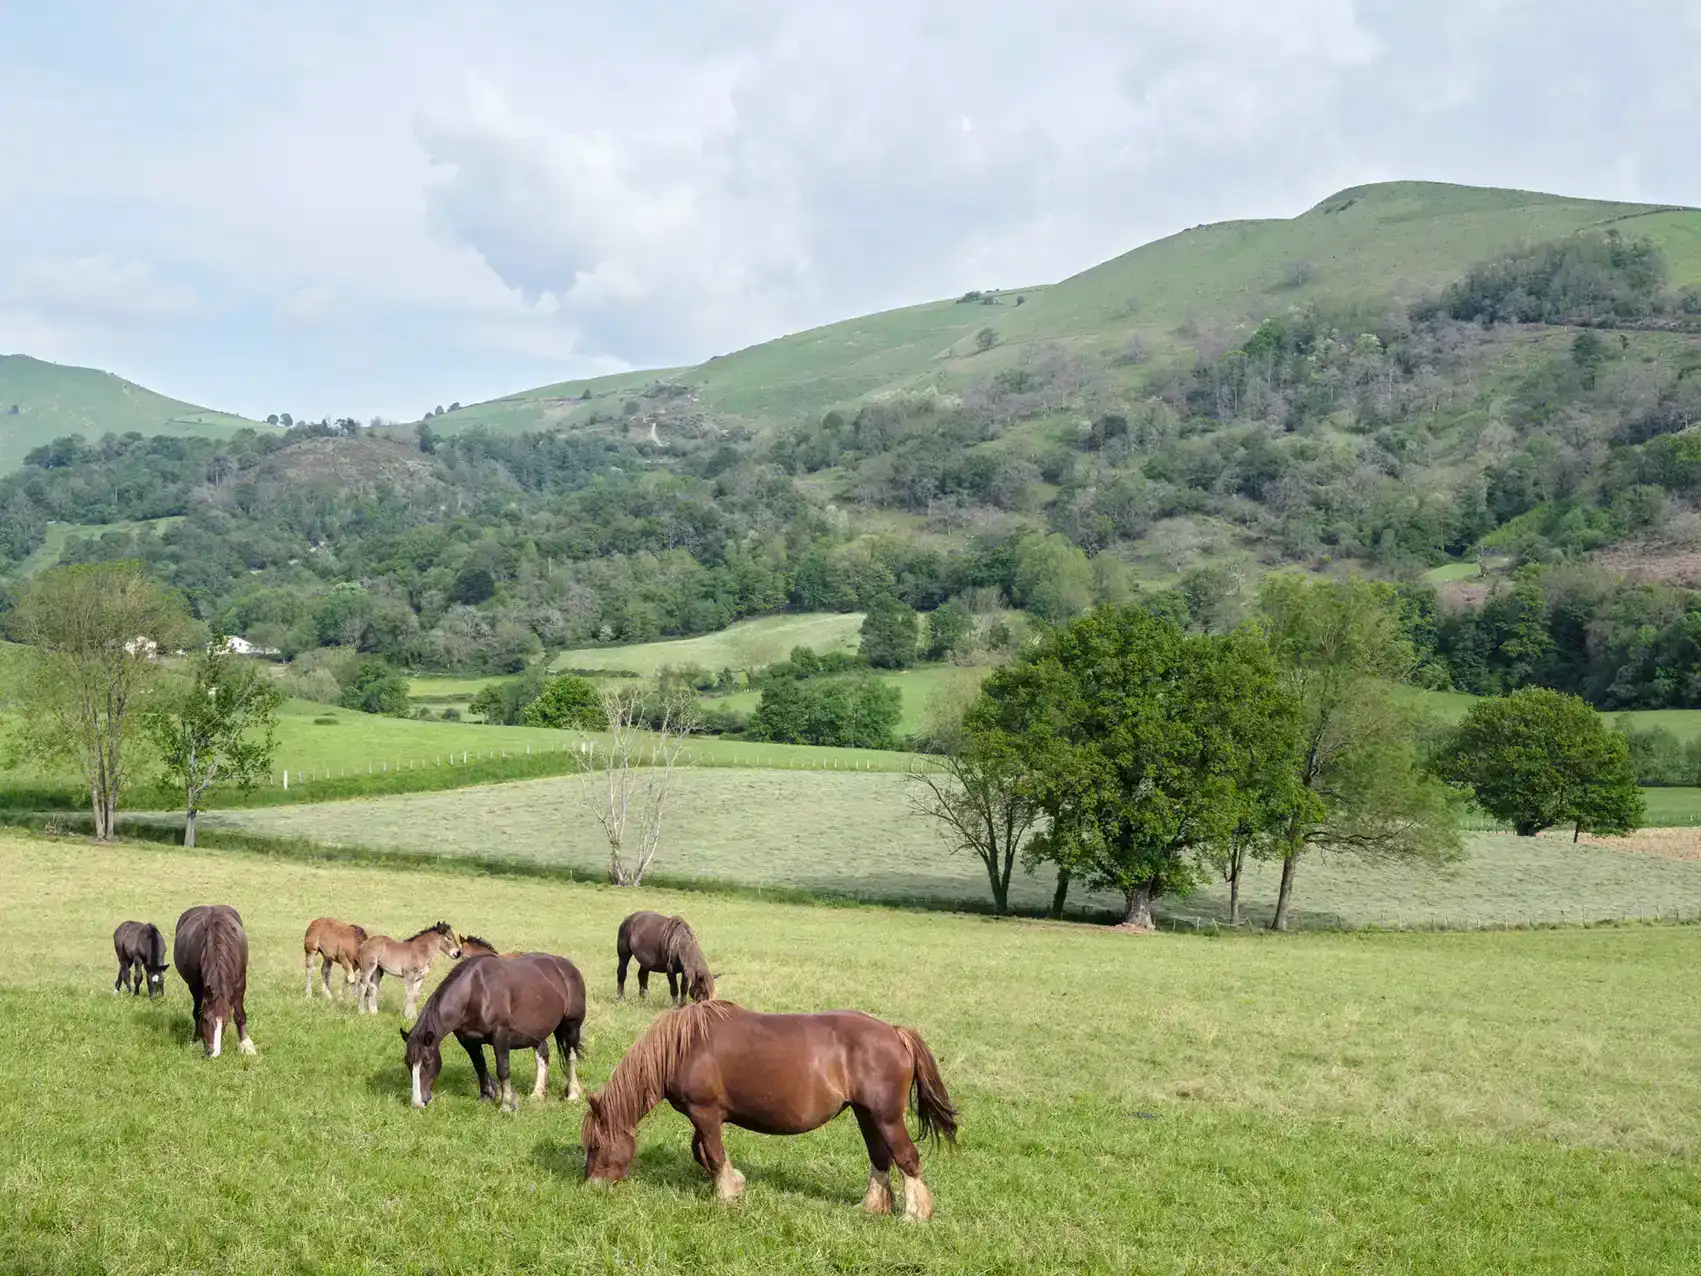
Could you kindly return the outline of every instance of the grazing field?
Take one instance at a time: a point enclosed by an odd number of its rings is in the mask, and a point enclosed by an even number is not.
[[[910,811],[904,775],[700,769],[680,774],[668,837],[656,869],[663,877],[794,888],[826,896],[979,905],[990,897],[978,860],[948,853],[929,824]],[[1468,858],[1443,870],[1367,863],[1345,856],[1318,856],[1303,862],[1296,887],[1297,924],[1303,926],[1466,926],[1610,919],[1701,910],[1701,864],[1549,836],[1533,840],[1477,833],[1468,837]],[[573,776],[429,793],[207,814],[202,825],[319,842],[547,864],[598,874],[606,863],[606,844],[580,800],[584,778]],[[1273,907],[1279,876],[1274,864],[1252,866],[1241,896],[1249,920],[1266,921]],[[1169,900],[1160,912],[1178,918],[1226,920],[1226,889],[1215,887],[1187,899]],[[1049,902],[1054,881],[1048,872],[1032,878],[1017,873],[1011,895],[1021,907],[1038,908]],[[1092,908],[1111,908],[1114,900],[1075,894],[1073,900]]]
[[[650,676],[663,666],[698,665],[713,671],[723,668],[752,669],[784,659],[794,646],[806,645],[819,652],[856,649],[863,613],[803,613],[771,616],[739,622],[723,630],[701,636],[625,646],[585,648],[565,651],[551,662],[555,669],[599,669],[624,670]]]
[[[918,668],[877,674],[880,680],[898,688],[901,696],[901,714],[897,728],[899,735],[910,735],[926,727],[930,700],[939,689],[948,686],[976,687],[989,671],[983,667],[961,667],[950,665],[930,665]],[[745,691],[730,695],[707,698],[705,704],[723,709],[753,712],[761,701],[761,691]]]
[[[1701,1029],[1701,927],[1666,927],[1449,936],[1143,937],[1035,922],[779,905],[696,895],[286,864],[243,855],[0,839],[0,919],[11,949],[0,1009],[42,1047],[0,1054],[0,1270],[293,1271],[1159,1272],[1672,1273],[1701,1265],[1701,1170]],[[859,1214],[867,1160],[849,1118],[795,1139],[728,1130],[728,1153],[749,1179],[738,1206],[718,1206],[689,1154],[689,1126],[664,1106],[642,1126],[632,1179],[609,1191],[583,1186],[579,1104],[524,1099],[514,1117],[475,1103],[470,1065],[450,1049],[429,1110],[409,1109],[394,990],[376,1019],[303,998],[299,942],[306,920],[327,912],[399,932],[442,918],[505,946],[564,952],[588,977],[586,1083],[598,1087],[657,1008],[612,1001],[614,926],[635,906],[687,911],[734,1001],[771,1011],[856,1007],[919,1030],[935,1052],[963,1122],[957,1149],[923,1152],[939,1215],[924,1227]],[[160,1005],[111,994],[110,930],[129,916],[171,925],[185,905],[232,902],[251,935],[248,1011],[258,1056],[207,1060],[191,1045],[185,990],[173,972]],[[530,1060],[518,1059],[515,1088],[529,1091]]]

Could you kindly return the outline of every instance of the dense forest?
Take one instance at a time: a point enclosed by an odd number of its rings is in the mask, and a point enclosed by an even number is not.
[[[375,432],[346,421],[210,438],[59,438],[0,481],[0,575],[12,575],[42,547],[52,522],[109,529],[64,540],[59,561],[141,558],[205,620],[296,660],[324,648],[365,652],[406,668],[515,672],[545,650],[707,632],[749,616],[784,610],[861,610],[889,597],[926,612],[954,598],[969,614],[1020,609],[1037,625],[1063,621],[1099,600],[1140,598],[1204,631],[1233,625],[1258,573],[1278,565],[1364,570],[1400,581],[1424,682],[1478,692],[1551,685],[1611,708],[1701,705],[1701,595],[1591,564],[1604,548],[1655,559],[1701,545],[1701,341],[1701,291],[1671,289],[1669,268],[1653,244],[1608,230],[1534,246],[1483,263],[1450,288],[1413,304],[1295,305],[1237,333],[1194,324],[1180,358],[1130,345],[1101,357],[1043,342],[988,377],[950,393],[926,386],[835,408],[768,433],[709,429],[662,444],[611,431],[437,434],[430,423]],[[1474,588],[1437,590],[1420,579],[1427,568],[1474,555],[1496,569]],[[614,423],[665,407],[679,388],[656,383],[608,413]],[[964,641],[1018,642],[1022,626],[987,624]]]

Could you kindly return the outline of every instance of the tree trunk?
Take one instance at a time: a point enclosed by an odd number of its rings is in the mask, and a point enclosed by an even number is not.
[[[1127,894],[1127,906],[1121,925],[1146,932],[1155,929],[1151,908],[1153,897],[1152,882],[1146,881]]]
[[[1271,930],[1286,931],[1293,884],[1301,851],[1294,850],[1284,857],[1276,910],[1271,923]]]
[[[1050,914],[1055,919],[1062,919],[1070,881],[1070,870],[1065,866],[1059,866]]]
[[[1231,873],[1229,881],[1229,904],[1228,921],[1231,926],[1238,925],[1240,920],[1239,895],[1242,864],[1238,858],[1231,863]]]
[[[996,914],[1003,915],[1008,912],[1008,876],[1007,871],[1001,875],[996,860],[988,860],[989,883],[994,902]]]
[[[1573,841],[1575,845],[1580,840],[1581,824],[1579,819],[1574,828],[1574,834]]]
[[[187,809],[183,845],[187,848],[192,848],[196,846],[196,834],[198,810],[192,806]]]

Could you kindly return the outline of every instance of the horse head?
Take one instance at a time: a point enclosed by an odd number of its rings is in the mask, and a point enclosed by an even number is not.
[[[434,1025],[422,1019],[410,1032],[407,1028],[398,1029],[405,1044],[404,1062],[412,1078],[412,1107],[424,1109],[431,1100],[434,1082],[441,1069],[442,1059],[439,1039]]]
[[[164,996],[163,982],[166,966],[146,965],[146,978],[150,1000],[155,998]]]
[[[461,947],[460,942],[452,928],[448,923],[440,921],[432,929],[440,938],[439,945],[449,958],[457,960],[461,957]]]
[[[586,1156],[585,1178],[590,1182],[613,1183],[625,1178],[635,1153],[635,1130],[611,1128],[610,1114],[598,1095],[586,1095],[587,1109],[581,1128],[581,1140]]]

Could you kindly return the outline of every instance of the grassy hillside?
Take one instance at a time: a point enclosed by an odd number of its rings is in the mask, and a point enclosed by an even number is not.
[[[430,872],[306,865],[254,856],[50,843],[0,836],[0,923],[12,948],[0,1011],[53,1048],[0,1054],[0,1267],[7,1271],[290,1271],[1143,1272],[1673,1273],[1696,1270],[1701,1078],[1694,1065],[1701,927],[1660,927],[1456,936],[1134,937],[1067,926],[797,905]],[[562,1102],[557,1065],[547,1095],[508,1117],[476,1102],[469,1060],[451,1043],[428,1110],[410,1111],[392,987],[377,1018],[303,998],[300,939],[307,919],[330,913],[397,934],[441,918],[508,948],[562,952],[586,975],[585,1087],[596,1090],[660,1008],[613,998],[614,928],[634,906],[686,912],[736,1002],[772,1013],[854,1007],[916,1029],[929,1045],[963,1122],[959,1146],[921,1153],[938,1212],[925,1227],[858,1215],[869,1161],[849,1115],[808,1136],[773,1137],[729,1127],[725,1146],[748,1183],[738,1206],[718,1206],[690,1153],[690,1126],[665,1103],[641,1125],[631,1179],[609,1191],[583,1186],[582,1103]],[[258,1055],[204,1059],[190,1044],[186,993],[173,971],[162,1003],[112,995],[111,928],[128,916],[170,925],[188,903],[234,903],[251,940],[246,1012]],[[535,1065],[516,1051],[514,1089],[529,1095]]]
[[[256,423],[232,414],[218,412],[164,396],[104,371],[45,362],[23,355],[0,355],[0,474],[16,468],[31,449],[70,434],[80,434],[92,441],[109,432],[221,437]]]
[[[1229,331],[1310,299],[1370,300],[1393,294],[1409,299],[1451,282],[1479,259],[1524,244],[1609,225],[1656,240],[1672,260],[1676,285],[1701,282],[1701,212],[1433,183],[1401,182],[1341,191],[1293,219],[1225,222],[1188,229],[1049,286],[995,295],[993,305],[944,301],[864,316],[770,341],[696,365],[551,385],[463,408],[433,422],[446,431],[480,424],[505,431],[585,424],[635,397],[641,421],[669,400],[642,392],[657,381],[684,388],[690,411],[759,428],[811,416],[880,391],[925,384],[951,387],[1010,363],[1026,345],[1057,340],[1088,354],[1109,355],[1137,337],[1153,353],[1177,350],[1191,341],[1184,329],[1207,323]],[[984,354],[975,350],[974,333],[992,326],[999,343]]]

